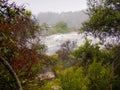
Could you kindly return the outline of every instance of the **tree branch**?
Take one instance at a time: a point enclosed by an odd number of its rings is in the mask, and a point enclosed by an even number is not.
[[[15,79],[18,86],[18,90],[23,90],[21,84],[21,83],[18,77],[12,67],[8,62],[8,61],[1,57],[0,56],[0,61],[7,69],[13,78]]]

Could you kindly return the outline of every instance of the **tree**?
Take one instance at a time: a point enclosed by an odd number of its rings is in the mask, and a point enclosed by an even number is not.
[[[65,33],[69,31],[67,24],[68,23],[66,23],[62,21],[61,21],[57,23],[56,24],[52,31],[54,33]]]
[[[85,31],[92,33],[95,37],[99,37],[101,40],[106,41],[108,37],[115,38],[113,37],[117,38],[114,40],[117,40],[116,43],[119,43],[120,37],[119,39],[120,35],[120,24],[119,26],[120,20],[120,4],[119,0],[88,0],[88,7],[89,5],[88,13],[90,20],[84,23],[83,24],[83,28],[81,28]]]
[[[76,46],[76,43],[77,42],[68,40],[66,41],[65,42],[61,44],[60,50],[59,50],[55,53],[58,54],[59,57],[64,60],[67,59],[65,60],[69,59],[69,55],[72,53]]]
[[[0,3],[0,61],[7,69],[10,73],[10,74],[16,82],[19,90],[22,90],[21,84],[19,79],[18,76],[19,76],[15,69],[16,65],[22,65],[23,63],[25,60],[26,55],[30,55],[26,53],[31,53],[30,56],[26,56],[30,58],[30,57],[33,58],[28,60],[30,61],[26,63],[33,62],[28,65],[27,63],[28,67],[29,65],[28,71],[29,73],[30,69],[34,63],[33,63],[35,59],[36,58],[34,54],[35,54],[34,51],[30,50],[27,45],[28,38],[29,39],[35,38],[35,33],[37,30],[38,26],[35,20],[31,18],[31,13],[28,11],[27,11],[22,7],[17,6],[15,3],[8,4],[8,0],[1,0]],[[24,58],[21,58],[21,62],[17,61],[17,58],[23,55],[24,52]],[[3,69],[3,68],[0,67],[0,72],[6,72]],[[4,77],[5,75],[0,75]],[[25,64],[23,65],[24,67],[25,65]],[[13,85],[13,87],[12,90],[14,87]],[[7,75],[9,74],[5,74]]]
[[[88,21],[84,23],[83,24],[82,30],[87,32],[87,33],[91,34],[96,37],[100,37],[99,38],[102,42],[103,45],[104,43],[107,47],[107,49],[108,49],[114,48],[115,50],[115,47],[119,47],[120,45],[120,24],[119,26],[120,22],[120,1],[118,0],[88,0],[88,2],[89,10],[88,8],[89,21]],[[116,53],[115,52],[113,56],[112,54],[112,57],[109,62],[111,63],[112,72],[111,73],[111,77],[115,76],[113,75],[117,75],[119,74],[115,72],[113,72],[117,70],[115,70],[114,69],[119,67],[119,63],[120,57],[119,52],[120,54],[120,49],[118,48],[116,49],[118,49]],[[117,85],[116,87],[117,84],[112,87],[112,85],[110,86],[110,90],[112,90],[112,88],[116,90],[116,89],[120,89]],[[119,71],[118,69],[117,72],[119,72]],[[117,79],[120,78],[119,76]],[[109,40],[111,41],[108,41]]]
[[[73,66],[75,62],[74,63],[75,60],[73,59],[75,59],[72,54],[72,53],[74,50],[76,46],[76,43],[77,42],[68,40],[66,41],[65,42],[61,44],[60,48],[56,53],[57,55],[61,61],[63,68],[67,68]]]
[[[61,21],[57,23],[55,27],[58,28],[64,29],[64,30],[68,28],[67,23],[66,23],[62,21]]]
[[[107,63],[108,63],[108,59],[110,59],[110,53],[104,50],[100,50],[100,46],[99,48],[98,44],[93,44],[89,41],[87,40],[83,46],[81,46],[73,52],[73,54],[76,59],[76,61],[77,65],[81,66],[88,67],[88,65],[89,65],[94,62],[92,61],[95,60],[98,62],[98,60],[102,59],[102,62]]]

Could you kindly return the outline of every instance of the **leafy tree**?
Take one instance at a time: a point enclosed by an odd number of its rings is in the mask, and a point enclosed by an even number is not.
[[[57,23],[55,27],[58,28],[62,28],[60,29],[66,30],[68,28],[67,23],[66,23],[62,21],[61,21]]]
[[[34,44],[30,47],[35,51],[37,52],[35,53],[42,54],[40,53],[45,53],[47,49],[47,46],[45,44],[41,44],[37,42],[37,43]]]
[[[81,67],[81,65],[85,67],[86,67],[90,64],[94,62],[92,61],[95,60],[98,62],[98,60],[102,59],[102,62],[104,62],[104,64],[109,62],[109,59],[111,59],[110,55],[111,55],[108,51],[104,50],[100,50],[100,46],[99,48],[98,44],[92,44],[90,40],[89,42],[88,39],[83,46],[81,46],[73,52],[74,58],[75,56],[77,65],[80,65]]]
[[[75,62],[74,58],[75,59],[72,54],[72,53],[74,50],[76,46],[76,42],[74,41],[67,40],[67,42],[66,40],[63,44],[62,43],[60,48],[56,53],[60,59],[61,62],[63,67],[65,67],[63,68],[69,67],[74,65],[74,60]]]
[[[88,7],[89,5],[88,13],[90,18],[89,21],[88,21],[84,23],[83,24],[83,28],[82,28],[83,30],[91,33],[95,36],[100,38],[101,40],[105,41],[107,37],[115,37],[117,41],[115,42],[118,43],[119,43],[120,29],[120,24],[119,26],[120,20],[120,4],[119,0],[88,0]]]
[[[70,54],[72,53],[76,46],[76,43],[77,42],[68,40],[66,41],[61,45],[60,50],[59,49],[56,53],[61,59],[65,60],[66,59],[67,60],[68,59]]]
[[[21,84],[17,76],[12,67],[10,63],[11,63],[10,57],[13,57],[15,55],[16,48],[17,48],[14,41],[12,40],[14,39],[12,35],[11,34],[16,32],[18,30],[13,29],[12,24],[16,26],[16,23],[14,22],[15,20],[15,18],[19,20],[20,20],[20,17],[17,16],[21,14],[24,15],[24,11],[23,10],[21,11],[17,6],[16,8],[15,4],[10,4],[12,5],[8,4],[9,3],[5,0],[1,0],[0,3],[0,9],[1,7],[0,12],[0,35],[1,39],[0,42],[1,40],[0,52],[1,56],[0,57],[0,61],[9,71],[13,77],[16,81],[18,85],[18,88],[21,90],[22,88],[21,89]],[[15,50],[15,51],[12,52],[12,50]]]
[[[22,65],[22,68],[18,68],[20,69],[19,70],[25,68],[26,66],[27,72],[26,70],[27,74],[26,76],[28,76],[30,71],[33,64],[35,64],[34,61],[35,63],[36,56],[35,52],[31,49],[29,49],[27,45],[28,39],[32,39],[35,38],[35,34],[38,29],[38,26],[35,20],[31,18],[31,13],[28,11],[27,11],[22,7],[17,6],[15,3],[10,4],[9,5],[8,0],[1,0],[0,3],[0,56],[0,63],[2,63],[7,69],[9,71],[12,78],[13,79],[9,78],[8,80],[12,80],[14,83],[14,80],[16,80],[18,87],[16,89],[22,90],[21,84],[19,79],[18,76],[20,76],[17,70],[18,70],[16,67],[20,66],[21,67]],[[9,77],[9,74],[3,69],[5,68],[0,67],[0,77],[5,83],[4,79],[6,76]],[[12,86],[12,85],[10,82],[12,90],[15,86]],[[0,87],[1,89],[5,87]],[[6,84],[8,84],[7,82]]]
[[[55,27],[50,31],[53,33],[65,33],[69,31],[67,24],[68,23],[66,23],[62,21],[61,21],[57,23],[56,23]]]
[[[87,32],[87,33],[91,34],[96,37],[99,37],[102,42],[102,44],[106,44],[107,49],[115,48],[115,46],[117,50],[118,49],[116,53],[112,54],[112,58],[110,60],[112,70],[111,75],[111,77],[115,75],[116,75],[120,76],[118,75],[120,74],[116,73],[116,69],[114,69],[119,67],[119,65],[120,55],[117,53],[120,53],[120,49],[116,47],[119,47],[120,45],[120,24],[119,26],[120,22],[120,1],[118,0],[88,0],[88,7],[89,5],[88,14],[90,19],[87,22],[83,23],[83,25],[82,30]],[[120,89],[117,85],[116,87],[117,83],[116,85],[110,86],[110,90],[112,90],[112,88],[116,90],[119,90]],[[118,72],[119,72],[118,68],[117,71]],[[119,79],[120,77],[116,78]],[[109,39],[110,41],[110,42],[108,41]]]

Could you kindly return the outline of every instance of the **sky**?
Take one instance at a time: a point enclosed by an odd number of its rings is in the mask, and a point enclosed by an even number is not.
[[[73,11],[78,11],[82,10],[87,9],[87,3],[86,5],[87,1],[88,0],[10,0],[10,2],[14,2],[13,1],[17,3],[17,5],[24,5],[26,9],[31,11],[32,13],[36,15],[40,12],[58,12],[58,13],[71,11],[75,12]]]

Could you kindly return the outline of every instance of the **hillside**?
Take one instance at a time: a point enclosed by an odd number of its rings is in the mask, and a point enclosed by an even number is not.
[[[42,12],[38,14],[37,18],[40,23],[40,24],[45,23],[49,24],[54,26],[57,22],[62,21],[66,22],[67,23],[69,27],[80,27],[81,23],[88,19],[88,16],[83,12],[85,11],[78,11],[74,12],[64,12],[60,13],[48,12],[42,13]]]

